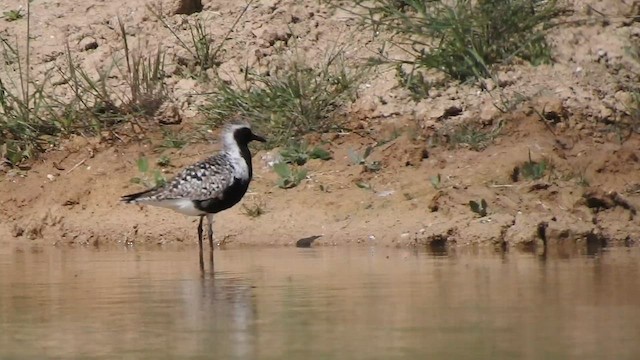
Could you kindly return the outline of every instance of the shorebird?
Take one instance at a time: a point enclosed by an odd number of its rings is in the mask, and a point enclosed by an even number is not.
[[[128,203],[148,205],[168,208],[185,215],[199,217],[198,234],[200,269],[204,270],[203,251],[203,219],[207,217],[208,229],[208,240],[210,248],[210,262],[213,266],[213,218],[214,214],[230,208],[239,202],[245,194],[252,178],[252,159],[248,144],[253,141],[266,142],[265,138],[253,133],[248,122],[241,121],[235,121],[226,125],[222,133],[223,148],[219,153],[195,163],[185,168],[172,179],[164,185],[155,187],[141,192],[122,196],[121,201]]]

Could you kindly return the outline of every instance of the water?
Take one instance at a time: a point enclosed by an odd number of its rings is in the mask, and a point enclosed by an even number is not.
[[[640,359],[640,249],[612,249],[591,257],[547,258],[524,254],[481,254],[460,250],[443,257],[418,251],[380,248],[242,249],[216,251],[216,274],[199,274],[196,248],[146,249],[121,248],[105,250],[82,248],[24,247],[16,249],[6,245],[0,246],[0,359],[84,358],[153,359],[473,359]]]

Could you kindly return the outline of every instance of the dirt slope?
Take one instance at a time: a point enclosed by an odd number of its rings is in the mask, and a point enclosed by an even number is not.
[[[499,112],[500,99],[471,85],[456,85],[433,91],[427,99],[414,103],[406,90],[398,88],[393,72],[379,70],[362,86],[358,100],[345,111],[354,131],[318,136],[335,155],[331,161],[311,160],[308,177],[300,186],[287,190],[278,189],[269,161],[277,152],[260,150],[254,155],[255,179],[243,203],[216,217],[217,241],[232,245],[287,245],[307,236],[322,235],[315,244],[359,243],[384,245],[445,244],[535,245],[545,242],[561,248],[575,244],[632,244],[640,238],[640,223],[635,211],[640,205],[640,139],[637,133],[620,132],[628,120],[629,83],[634,82],[634,64],[625,51],[625,44],[640,33],[638,25],[624,20],[638,11],[629,1],[569,1],[575,12],[568,20],[594,19],[594,11],[606,14],[607,22],[598,19],[568,24],[552,33],[556,64],[534,67],[522,63],[506,67],[499,74],[505,98],[514,99],[517,94],[527,98],[509,115]],[[164,210],[119,204],[119,196],[142,188],[129,180],[139,175],[135,164],[141,153],[154,160],[160,157],[154,146],[161,142],[160,131],[150,131],[152,141],[138,141],[134,136],[118,139],[72,137],[42,156],[26,171],[5,167],[0,184],[0,240],[67,244],[196,242],[196,220]],[[117,14],[123,19],[130,34],[151,49],[160,42],[168,53],[169,75],[167,82],[182,123],[168,126],[175,132],[193,128],[200,121],[196,106],[205,100],[197,94],[203,85],[180,76],[177,66],[186,56],[174,37],[149,11],[144,1],[84,2],[80,4],[52,0],[32,3],[32,53],[38,60],[33,69],[36,74],[64,61],[64,44],[68,38],[74,54],[88,69],[105,65],[123,49],[117,31]],[[279,53],[301,53],[311,61],[319,60],[332,46],[348,44],[353,61],[380,45],[367,34],[357,31],[353,16],[310,1],[264,1],[251,6],[224,47],[223,61],[217,72],[223,79],[240,78],[243,65],[265,70],[278,65]],[[442,145],[441,130],[465,121],[502,129],[493,143],[481,151]],[[211,31],[222,38],[242,10],[243,4],[224,1],[204,1],[201,14],[169,16],[166,20],[178,25],[191,15],[211,18]],[[163,152],[173,160],[168,176],[180,167],[214,152],[218,145],[215,131],[209,143],[191,144],[181,151],[170,150]],[[529,152],[535,161],[547,160],[546,175],[537,181],[514,175],[514,168],[528,160]],[[350,160],[348,154],[379,143],[369,158],[383,164],[379,172],[367,172]],[[0,32],[21,38],[25,27],[22,19],[14,22],[0,21]],[[481,217],[469,210],[469,200],[486,200],[489,215]],[[242,204],[251,207],[258,203],[267,213],[255,218],[248,216]],[[441,181],[437,187],[429,179],[439,173]],[[455,116],[448,116],[450,108],[459,108]]]

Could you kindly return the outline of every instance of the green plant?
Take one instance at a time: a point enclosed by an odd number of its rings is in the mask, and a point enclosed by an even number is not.
[[[243,86],[231,84],[221,81],[217,85],[207,104],[201,108],[213,126],[220,125],[233,114],[240,113],[252,119],[254,126],[270,134],[269,145],[274,146],[282,145],[309,132],[324,132],[338,128],[340,124],[334,116],[337,110],[353,98],[358,85],[364,73],[359,68],[355,70],[345,64],[342,50],[328,56],[320,65],[312,66],[303,58],[284,58],[284,65],[281,70],[271,72],[267,75],[257,74],[247,68]]]
[[[630,102],[626,106],[631,116],[631,129],[636,133],[640,134],[640,86],[631,93]]]
[[[415,67],[408,73],[403,69],[402,64],[396,64],[396,78],[399,84],[410,92],[411,96],[414,101],[419,101],[423,99],[428,97],[429,91],[433,86],[424,76],[421,72],[415,71]]]
[[[281,150],[280,154],[284,162],[297,165],[303,165],[310,159],[330,160],[332,156],[330,152],[320,147],[309,148],[307,144],[303,142],[291,142],[289,146]]]
[[[521,167],[521,174],[526,178],[532,180],[536,180],[540,179],[544,176],[548,166],[547,160],[543,160],[539,162],[533,161],[531,155],[531,151],[529,150],[529,156],[528,160]]]
[[[278,163],[274,164],[273,168],[276,173],[279,177],[277,183],[279,187],[283,189],[287,189],[295,187],[301,183],[301,181],[305,179],[307,174],[307,170],[305,168],[293,167],[288,164],[283,162]]]
[[[475,213],[484,218],[487,214],[488,209],[488,205],[486,201],[482,198],[480,202],[473,201],[473,200],[469,201],[469,205],[471,210]]]
[[[73,118],[80,119],[86,116],[92,120],[89,124],[79,124],[85,128],[89,128],[98,133],[104,129],[126,121],[135,122],[136,117],[153,115],[167,98],[167,90],[164,82],[165,72],[165,51],[160,46],[149,56],[141,54],[144,47],[140,42],[136,50],[131,49],[124,24],[118,17],[119,31],[123,46],[123,59],[114,56],[110,65],[100,70],[96,69],[97,78],[88,72],[74,60],[67,42],[66,47],[66,68],[58,68],[58,73],[64,79],[61,83],[69,87],[75,98],[69,103],[57,103],[58,107]],[[109,79],[115,76],[122,78],[126,85],[126,91],[120,91],[117,87],[109,85]],[[118,73],[113,74],[114,68]]]
[[[246,216],[253,218],[256,218],[266,213],[266,211],[264,207],[264,203],[260,202],[256,202],[249,206],[245,205],[247,204],[242,204],[243,212]]]
[[[628,86],[629,90],[629,98],[622,101],[622,105],[626,110],[629,116],[628,124],[617,124],[619,128],[616,130],[619,141],[621,143],[627,140],[633,133],[640,134],[640,87],[636,81],[634,81]],[[630,58],[635,62],[636,67],[628,67],[636,80],[640,73],[637,70],[640,65],[640,41],[635,37],[630,37],[628,46],[624,47]]]
[[[452,129],[448,131],[445,131],[445,135],[451,144],[456,145],[464,145],[474,151],[482,151],[499,135],[502,129],[502,122],[498,122],[493,128],[489,129],[473,124],[464,123],[456,126]]]
[[[409,64],[419,68],[432,69],[443,72],[452,78],[461,80],[489,76],[491,64],[506,62],[517,56],[535,65],[550,62],[550,48],[545,37],[547,30],[557,24],[553,21],[563,13],[563,9],[559,8],[555,0],[548,1],[530,0],[482,0],[478,1],[460,0],[447,1],[443,0],[428,1],[422,0],[355,0],[356,9],[347,6],[343,8],[361,19],[364,27],[372,30],[374,34],[388,35],[390,45],[399,48],[406,55],[404,59],[389,58],[384,48],[380,49],[378,57],[372,59],[372,64]]]
[[[379,161],[367,161],[367,159],[371,154],[373,150],[373,146],[368,146],[361,155],[352,149],[349,149],[348,154],[349,158],[354,165],[362,165],[365,171],[370,172],[375,172],[379,171],[382,167],[382,163]]]
[[[0,151],[4,159],[12,165],[16,165],[42,151],[51,141],[57,130],[46,118],[48,112],[47,97],[45,87],[49,82],[51,72],[45,72],[44,78],[38,83],[33,82],[31,77],[30,34],[30,4],[27,2],[27,14],[26,51],[24,55],[20,52],[18,43],[12,44],[0,35],[0,44],[2,52],[2,62],[5,66],[0,83],[0,137]],[[17,71],[17,80],[10,74]]]
[[[367,190],[374,191],[374,190],[371,184],[363,181],[359,181],[354,184],[359,188]]]
[[[119,28],[124,47],[124,54],[126,67],[121,67],[118,61],[113,61],[128,85],[129,91],[129,97],[122,103],[128,107],[128,113],[139,113],[147,115],[152,115],[162,104],[166,98],[166,88],[163,80],[165,75],[164,69],[165,63],[165,53],[159,45],[154,54],[150,57],[141,55],[139,51],[143,48],[139,42],[138,47],[138,51],[131,51],[128,41],[125,26],[118,17]]]
[[[240,20],[255,0],[249,0],[232,25],[217,46],[214,46],[214,38],[205,25],[211,23],[211,19],[203,19],[199,17],[195,17],[187,21],[190,38],[188,42],[183,40],[172,26],[170,26],[161,12],[151,6],[147,6],[148,10],[171,32],[178,42],[179,46],[186,50],[194,60],[194,64],[186,64],[190,72],[194,73],[198,76],[206,78],[206,70],[221,65],[220,53],[224,44],[236,27]]]
[[[432,176],[429,178],[430,182],[434,189],[438,190],[441,186],[441,175],[439,174],[435,175],[437,176]]]
[[[85,70],[73,56],[68,43],[66,45],[65,64],[46,71],[43,77],[35,80],[31,78],[30,36],[30,2],[27,2],[26,17],[26,53],[21,53],[19,44],[12,44],[0,35],[0,48],[4,67],[0,81],[0,144],[3,158],[14,165],[33,157],[59,141],[60,137],[71,134],[109,136],[115,139],[115,126],[126,122],[141,129],[138,119],[143,115],[152,115],[166,97],[164,82],[164,51],[160,48],[149,57],[130,50],[123,23],[120,21],[120,30],[123,40],[126,65],[114,58],[112,63],[104,69],[96,69],[97,76]],[[113,69],[118,69],[128,88],[121,91],[109,83],[114,76]],[[53,86],[67,90],[71,97],[59,97],[59,90],[54,93]],[[50,80],[55,73],[62,78],[54,83]]]
[[[166,183],[166,179],[162,173],[158,169],[150,170],[149,165],[148,159],[145,157],[141,157],[136,161],[137,168],[140,175],[139,177],[133,177],[131,180],[132,183],[141,184],[146,187],[156,187],[162,186]]]
[[[160,157],[156,162],[157,165],[163,167],[167,167],[171,165],[171,160],[168,156],[164,155]]]
[[[11,10],[3,12],[3,17],[4,17],[6,21],[10,22],[18,20],[24,17],[24,14],[21,8],[17,10]]]
[[[581,186],[584,187],[588,187],[590,186],[590,182],[589,181],[586,177],[584,173],[581,173],[578,177],[576,183]]]
[[[164,128],[162,129],[163,137],[163,142],[158,146],[158,150],[161,151],[169,149],[182,149],[187,145],[188,141],[184,133],[180,132],[173,131],[170,129]]]

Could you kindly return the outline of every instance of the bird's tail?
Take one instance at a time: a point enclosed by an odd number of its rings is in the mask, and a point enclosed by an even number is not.
[[[120,201],[127,203],[136,203],[138,199],[144,198],[146,196],[144,195],[149,195],[154,189],[151,189],[140,192],[126,195],[125,195],[120,198]]]

